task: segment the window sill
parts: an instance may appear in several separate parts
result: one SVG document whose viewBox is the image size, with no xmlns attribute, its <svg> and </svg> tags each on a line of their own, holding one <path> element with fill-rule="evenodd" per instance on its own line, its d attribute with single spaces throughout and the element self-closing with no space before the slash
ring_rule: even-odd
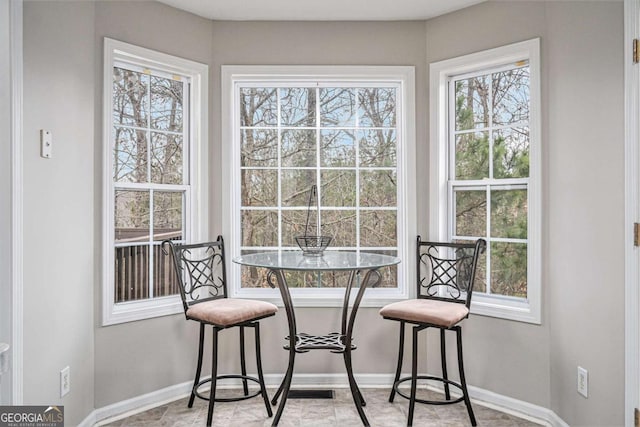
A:
<svg viewBox="0 0 640 427">
<path fill-rule="evenodd" d="M 490 296 L 473 294 L 474 299 L 471 304 L 471 314 L 479 315 L 534 324 L 541 324 L 541 320 L 539 307 L 535 307 L 530 301 L 522 299 L 494 297 Z"/>
<path fill-rule="evenodd" d="M 103 319 L 102 326 L 106 326 L 148 319 L 181 313 L 183 313 L 183 308 L 182 303 L 178 295 L 168 297 L 156 298 L 152 300 L 125 302 L 111 305 L 110 310 L 106 310 L 103 314 Z"/>
</svg>

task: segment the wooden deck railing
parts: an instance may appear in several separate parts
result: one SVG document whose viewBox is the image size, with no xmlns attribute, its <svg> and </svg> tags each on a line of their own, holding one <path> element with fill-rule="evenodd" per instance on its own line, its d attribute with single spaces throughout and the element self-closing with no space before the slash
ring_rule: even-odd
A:
<svg viewBox="0 0 640 427">
<path fill-rule="evenodd" d="M 145 243 L 141 244 L 115 248 L 115 303 L 147 299 L 151 297 L 150 272 L 153 271 L 153 297 L 158 297 L 179 294 L 178 282 L 171 257 L 164 254 L 160 245 L 152 245 Z M 178 240 L 182 239 L 182 232 L 173 230 L 156 230 L 155 238 Z M 127 230 L 119 229 L 117 233 L 119 243 L 129 239 L 138 241 L 146 239 L 138 232 L 137 236 Z M 150 269 L 151 255 L 153 250 L 153 265 Z"/>
</svg>

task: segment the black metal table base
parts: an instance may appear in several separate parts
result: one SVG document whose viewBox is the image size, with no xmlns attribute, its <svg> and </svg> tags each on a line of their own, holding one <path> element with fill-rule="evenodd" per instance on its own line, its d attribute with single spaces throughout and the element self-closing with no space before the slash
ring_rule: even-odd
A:
<svg viewBox="0 0 640 427">
<path fill-rule="evenodd" d="M 354 378 L 351 352 L 356 349 L 352 339 L 352 334 L 357 312 L 365 290 L 373 274 L 376 278 L 372 286 L 377 286 L 381 280 L 381 276 L 375 268 L 367 270 L 361 283 L 353 305 L 349 311 L 349 299 L 354 281 L 358 275 L 358 271 L 351 271 L 343 302 L 342 312 L 341 333 L 336 332 L 320 336 L 311 335 L 303 333 L 297 333 L 297 326 L 293 304 L 283 271 L 278 269 L 272 269 L 268 275 L 268 282 L 270 286 L 279 288 L 286 311 L 289 327 L 289 335 L 285 338 L 291 342 L 291 337 L 295 337 L 295 343 L 283 346 L 289 353 L 288 367 L 282 382 L 271 402 L 275 406 L 280 398 L 280 402 L 271 426 L 277 426 L 284 410 L 289 395 L 295 362 L 296 353 L 305 353 L 312 350 L 326 350 L 343 355 L 346 370 L 350 389 L 357 411 L 364 426 L 370 425 L 363 408 L 366 404 L 362 394 Z"/>
</svg>

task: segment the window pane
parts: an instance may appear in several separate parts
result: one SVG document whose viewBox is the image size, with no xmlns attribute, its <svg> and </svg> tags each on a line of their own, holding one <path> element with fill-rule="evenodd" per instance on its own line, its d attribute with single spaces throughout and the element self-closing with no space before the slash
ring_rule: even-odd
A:
<svg viewBox="0 0 640 427">
<path fill-rule="evenodd" d="M 316 134 L 314 130 L 285 130 L 282 132 L 281 147 L 282 166 L 287 167 L 312 167 L 316 165 Z"/>
<path fill-rule="evenodd" d="M 247 288 L 266 288 L 270 286 L 267 283 L 267 278 L 268 270 L 264 268 L 253 267 L 245 266 L 241 266 L 241 277 L 242 287 Z M 264 251 L 262 250 L 241 250 L 241 255 L 245 255 Z"/>
<path fill-rule="evenodd" d="M 360 206 L 375 207 L 394 207 L 397 203 L 397 183 L 395 170 L 375 170 L 371 171 L 363 170 L 360 173 Z"/>
<path fill-rule="evenodd" d="M 240 122 L 241 126 L 273 126 L 277 125 L 277 100 L 276 89 L 272 88 L 242 88 L 240 91 Z"/>
<path fill-rule="evenodd" d="M 316 92 L 314 88 L 286 88 L 280 90 L 282 126 L 315 126 L 316 106 Z"/>
<path fill-rule="evenodd" d="M 516 238 L 527 239 L 527 190 L 500 190 L 491 192 L 491 236 L 502 238 Z"/>
<path fill-rule="evenodd" d="M 136 182 L 134 183 L 148 182 L 147 162 L 147 132 L 115 126 L 114 129 L 115 142 L 114 163 L 114 181 L 119 182 Z"/>
<path fill-rule="evenodd" d="M 153 293 L 155 297 L 160 297 L 164 296 L 175 295 L 179 293 L 179 285 L 174 266 L 172 261 L 171 254 L 165 254 L 160 245 L 153 245 L 154 255 L 154 291 Z"/>
<path fill-rule="evenodd" d="M 361 131 L 358 138 L 359 144 L 360 166 L 365 167 L 377 166 L 378 167 L 396 167 L 396 133 L 394 129 L 382 130 L 378 130 Z"/>
<path fill-rule="evenodd" d="M 320 274 L 322 288 L 346 288 L 349 282 L 350 272 L 346 271 L 325 271 Z"/>
<path fill-rule="evenodd" d="M 526 298 L 527 294 L 527 245 L 523 243 L 514 243 L 492 242 L 490 246 L 491 260 L 491 293 L 495 294 Z"/>
<path fill-rule="evenodd" d="M 184 184 L 183 173 L 183 150 L 184 148 L 182 135 L 176 134 L 163 134 L 153 132 L 151 138 L 151 181 L 160 184 Z"/>
<path fill-rule="evenodd" d="M 184 85 L 182 81 L 160 77 L 152 76 L 150 81 L 151 101 L 151 126 L 153 129 L 177 132 L 182 132 L 183 128 L 183 91 Z"/>
<path fill-rule="evenodd" d="M 351 167 L 355 166 L 355 142 L 353 132 L 342 130 L 321 130 L 321 142 L 322 146 L 320 151 L 321 165 L 329 167 Z"/>
<path fill-rule="evenodd" d="M 476 132 L 456 135 L 455 139 L 456 143 L 455 156 L 455 179 L 464 180 L 475 180 L 489 177 L 489 136 L 488 132 Z"/>
<path fill-rule="evenodd" d="M 396 211 L 361 211 L 360 216 L 360 231 L 361 235 L 360 242 L 361 247 L 397 246 L 397 215 Z"/>
<path fill-rule="evenodd" d="M 118 124 L 141 127 L 147 127 L 149 106 L 149 102 L 147 89 L 149 82 L 149 76 L 145 74 L 116 67 L 114 67 L 113 84 L 113 120 L 114 124 Z"/>
<path fill-rule="evenodd" d="M 467 79 L 455 81 L 455 130 L 464 130 L 481 128 L 489 126 L 489 121 L 490 107 L 488 98 L 489 96 L 489 76 L 486 75 Z"/>
<path fill-rule="evenodd" d="M 378 271 L 381 275 L 381 283 L 376 287 L 381 288 L 393 288 L 397 287 L 397 275 L 398 265 L 393 265 L 378 269 Z M 372 253 L 397 257 L 397 251 L 393 250 L 367 250 L 361 252 L 368 253 Z M 374 280 L 376 275 L 372 275 L 370 280 Z M 364 280 L 364 275 L 365 274 L 361 275 L 361 280 Z M 374 284 L 369 282 L 368 286 L 372 286 Z"/>
<path fill-rule="evenodd" d="M 316 182 L 316 170 L 284 170 L 281 175 L 282 183 L 282 206 L 307 206 L 311 188 Z M 312 201 L 312 205 L 316 205 L 315 200 Z"/>
<path fill-rule="evenodd" d="M 306 272 L 304 271 L 285 271 L 285 276 L 287 283 L 288 287 L 293 288 L 315 288 L 319 287 L 320 283 L 319 278 L 319 273 L 311 271 Z"/>
<path fill-rule="evenodd" d="M 466 191 L 454 189 L 455 223 L 455 235 L 460 236 L 470 236 L 479 237 L 486 236 L 486 219 L 487 215 L 486 208 L 486 191 Z"/>
<path fill-rule="evenodd" d="M 511 124 L 529 120 L 530 80 L 529 66 L 492 74 L 493 94 L 493 120 L 495 125 Z"/>
<path fill-rule="evenodd" d="M 277 166 L 278 159 L 277 130 L 241 130 L 241 166 L 251 166 L 264 167 Z"/>
<path fill-rule="evenodd" d="M 527 126 L 520 128 L 507 128 L 494 131 L 494 143 L 493 147 L 494 153 L 494 159 L 493 170 L 494 178 L 520 178 L 529 176 L 529 130 Z"/>
<path fill-rule="evenodd" d="M 180 192 L 173 192 L 155 191 L 153 198 L 153 226 L 154 241 L 160 241 L 168 239 L 182 239 L 183 233 L 183 219 L 184 193 Z"/>
<path fill-rule="evenodd" d="M 149 191 L 138 191 L 116 190 L 114 199 L 115 235 L 115 242 L 117 243 L 149 241 L 150 225 L 150 195 Z"/>
<path fill-rule="evenodd" d="M 354 89 L 350 88 L 320 88 L 320 102 L 321 126 L 332 127 L 349 127 L 355 125 L 355 96 Z"/>
<path fill-rule="evenodd" d="M 338 247 L 356 247 L 357 243 L 356 236 L 356 210 L 321 210 L 322 234 L 332 236 L 333 238 L 329 246 Z"/>
<path fill-rule="evenodd" d="M 307 210 L 282 210 L 282 246 L 298 247 L 294 237 L 305 235 L 305 226 L 307 222 Z M 314 209 L 310 212 L 309 219 L 309 227 L 306 235 L 317 235 L 317 231 L 316 210 Z"/>
<path fill-rule="evenodd" d="M 356 175 L 355 170 L 325 170 L 321 172 L 321 205 L 328 207 L 346 207 L 355 206 L 356 202 Z"/>
<path fill-rule="evenodd" d="M 278 174 L 277 170 L 251 169 L 241 170 L 241 203 L 243 207 L 255 207 L 259 206 L 268 207 L 276 207 L 278 202 L 277 197 Z"/>
<path fill-rule="evenodd" d="M 358 90 L 358 116 L 359 126 L 364 127 L 394 127 L 396 124 L 396 88 L 363 88 Z"/>
<path fill-rule="evenodd" d="M 320 207 L 315 199 L 311 201 L 308 235 L 329 235 L 333 237 L 332 247 L 357 248 L 361 239 L 368 248 L 397 246 L 397 199 L 396 166 L 397 162 L 396 99 L 397 88 L 324 87 L 320 88 L 280 87 L 268 96 L 255 89 L 241 89 L 242 109 L 247 110 L 249 103 L 259 98 L 263 103 L 272 104 L 270 109 L 280 122 L 255 124 L 257 120 L 241 120 L 240 138 L 242 145 L 242 206 L 261 207 L 260 212 L 242 208 L 243 246 L 278 246 L 286 248 L 298 248 L 294 237 L 304 235 L 311 186 L 318 185 Z M 313 274 L 291 273 L 289 285 L 296 287 L 341 287 L 346 285 L 348 274 Z M 272 223 L 279 217 L 279 226 L 270 225 L 267 243 L 263 245 L 245 233 L 245 228 L 255 229 L 258 219 Z M 243 287 L 263 286 L 259 273 L 242 267 Z M 279 129 L 269 133 L 264 129 L 246 129 L 252 127 L 275 126 Z M 318 211 L 321 217 L 321 231 L 317 230 Z M 261 224 L 260 237 L 268 233 Z M 259 171 L 258 167 L 274 168 L 268 171 Z M 379 211 L 380 207 L 394 208 L 389 211 Z M 265 220 L 265 212 L 275 217 Z"/>
<path fill-rule="evenodd" d="M 260 210 L 242 210 L 242 227 L 241 231 L 242 235 L 242 246 L 277 246 L 278 242 L 278 216 L 276 211 Z"/>
<path fill-rule="evenodd" d="M 478 257 L 478 261 L 476 271 L 476 275 L 474 285 L 474 292 L 478 292 L 487 293 L 487 250 Z"/>
<path fill-rule="evenodd" d="M 149 298 L 149 245 L 136 245 L 134 246 L 118 247 L 114 249 L 114 302 L 117 303 L 136 300 L 140 300 Z"/>
</svg>

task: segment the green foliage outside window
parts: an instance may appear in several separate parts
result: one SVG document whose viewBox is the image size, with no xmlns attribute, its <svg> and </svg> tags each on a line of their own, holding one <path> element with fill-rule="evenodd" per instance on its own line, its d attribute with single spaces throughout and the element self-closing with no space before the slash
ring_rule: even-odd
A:
<svg viewBox="0 0 640 427">
<path fill-rule="evenodd" d="M 482 257 L 476 291 L 494 294 L 527 298 L 527 228 L 528 224 L 527 181 L 529 174 L 529 67 L 520 65 L 511 69 L 455 80 L 454 84 L 455 120 L 452 128 L 453 158 L 452 189 L 454 221 L 452 231 L 455 239 L 464 240 L 482 237 L 490 242 L 486 255 Z"/>
</svg>

